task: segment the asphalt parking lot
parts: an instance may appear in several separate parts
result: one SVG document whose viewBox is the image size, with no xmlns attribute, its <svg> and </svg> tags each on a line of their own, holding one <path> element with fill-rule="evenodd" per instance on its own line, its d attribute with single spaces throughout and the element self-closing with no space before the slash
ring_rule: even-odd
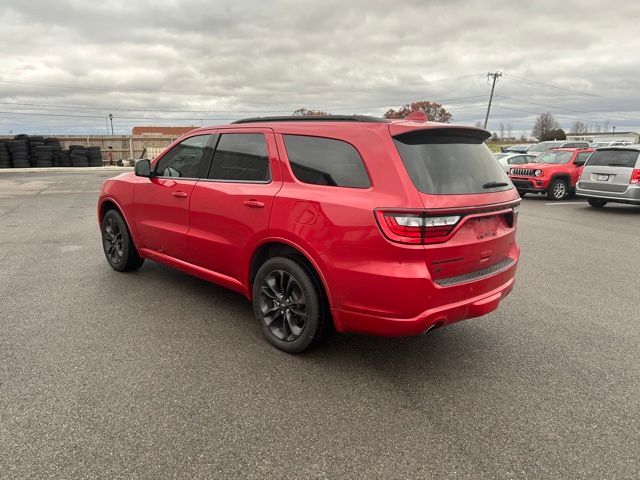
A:
<svg viewBox="0 0 640 480">
<path fill-rule="evenodd" d="M 541 197 L 522 201 L 518 232 L 522 255 L 516 288 L 496 312 L 418 337 L 395 339 L 336 334 L 328 344 L 301 356 L 287 355 L 267 345 L 254 321 L 250 304 L 241 296 L 149 261 L 137 273 L 119 274 L 110 269 L 103 257 L 94 209 L 101 180 L 115 173 L 2 173 L 0 179 L 0 478 L 8 478 L 438 478 L 571 478 L 616 479 L 640 477 L 640 319 L 639 298 L 640 208 L 613 205 L 597 211 L 578 199 L 553 204 Z"/>
</svg>

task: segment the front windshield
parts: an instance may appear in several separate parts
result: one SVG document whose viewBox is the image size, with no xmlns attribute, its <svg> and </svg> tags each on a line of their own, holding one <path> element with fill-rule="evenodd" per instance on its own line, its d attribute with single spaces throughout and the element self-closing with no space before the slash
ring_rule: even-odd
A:
<svg viewBox="0 0 640 480">
<path fill-rule="evenodd" d="M 567 163 L 571 158 L 574 152 L 562 151 L 558 151 L 554 152 L 547 152 L 542 154 L 535 159 L 535 163 L 558 164 Z"/>
<path fill-rule="evenodd" d="M 544 142 L 537 144 L 533 145 L 527 149 L 527 152 L 543 152 L 548 150 L 551 148 L 559 146 L 563 143 L 561 142 Z"/>
</svg>

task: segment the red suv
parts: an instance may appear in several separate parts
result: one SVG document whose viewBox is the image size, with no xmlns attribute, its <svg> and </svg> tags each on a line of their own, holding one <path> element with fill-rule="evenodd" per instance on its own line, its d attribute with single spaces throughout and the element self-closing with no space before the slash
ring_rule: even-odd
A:
<svg viewBox="0 0 640 480">
<path fill-rule="evenodd" d="M 404 120 L 391 121 L 365 116 L 283 117 L 247 119 L 222 126 L 194 130 L 174 142 L 155 161 L 139 160 L 132 172 L 105 181 L 99 194 L 98 213 L 106 258 L 115 271 L 128 271 L 140 267 L 145 259 L 157 261 L 234 290 L 250 299 L 265 337 L 278 348 L 297 353 L 322 339 L 331 330 L 386 335 L 410 335 L 490 312 L 512 290 L 519 253 L 515 238 L 519 196 L 483 141 L 491 135 L 486 130 L 427 122 L 425 116 L 413 115 Z"/>
<path fill-rule="evenodd" d="M 587 159 L 595 149 L 591 148 L 554 148 L 535 158 L 532 163 L 520 165 L 510 169 L 509 177 L 522 197 L 529 193 L 545 193 L 550 200 L 561 200 L 575 192 L 575 188 Z"/>
</svg>

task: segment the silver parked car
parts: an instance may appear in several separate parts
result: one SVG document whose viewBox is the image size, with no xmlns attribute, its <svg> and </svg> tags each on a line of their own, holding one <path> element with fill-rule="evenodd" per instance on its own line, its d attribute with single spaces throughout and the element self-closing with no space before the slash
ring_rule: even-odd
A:
<svg viewBox="0 0 640 480">
<path fill-rule="evenodd" d="M 508 174 L 510 173 L 510 170 L 513 165 L 522 165 L 530 163 L 537 157 L 536 155 L 516 153 L 498 153 L 494 154 L 504 171 Z"/>
<path fill-rule="evenodd" d="M 539 155 L 550 150 L 554 148 L 589 148 L 589 143 L 585 141 L 544 141 L 533 145 L 527 148 L 527 154 Z"/>
<path fill-rule="evenodd" d="M 590 205 L 594 207 L 602 207 L 609 202 L 613 202 L 640 205 L 640 145 L 635 145 L 608 147 L 596 149 L 588 159 L 576 187 L 576 192 L 578 196 L 586 197 Z"/>
</svg>

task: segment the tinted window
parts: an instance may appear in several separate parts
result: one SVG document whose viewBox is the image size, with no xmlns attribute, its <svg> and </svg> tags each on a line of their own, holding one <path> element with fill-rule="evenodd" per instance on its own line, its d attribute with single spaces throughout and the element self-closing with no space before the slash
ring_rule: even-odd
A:
<svg viewBox="0 0 640 480">
<path fill-rule="evenodd" d="M 210 150 L 207 146 L 212 135 L 200 135 L 198 136 L 190 137 L 174 147 L 157 162 L 155 170 L 157 176 L 168 177 L 201 178 L 206 176 L 206 171 Z"/>
<path fill-rule="evenodd" d="M 370 181 L 362 160 L 357 150 L 347 142 L 326 138 L 292 135 L 284 135 L 288 159 L 294 174 L 299 181 L 311 184 L 359 188 L 370 188 Z"/>
<path fill-rule="evenodd" d="M 576 160 L 578 162 L 584 164 L 591 154 L 591 152 L 582 152 L 577 155 Z"/>
<path fill-rule="evenodd" d="M 231 134 L 222 134 L 216 148 L 208 178 L 212 179 L 230 181 L 246 181 L 251 182 L 255 181 L 264 182 L 270 180 L 269 160 L 265 135 L 257 133 L 253 134 L 233 133 Z"/>
<path fill-rule="evenodd" d="M 490 151 L 481 138 L 465 136 L 456 131 L 449 133 L 422 131 L 416 131 L 394 137 L 395 144 L 409 175 L 417 189 L 424 193 L 439 194 L 459 194 L 484 193 L 510 189 L 512 187 L 504 171 L 495 160 Z"/>
<path fill-rule="evenodd" d="M 589 157 L 587 165 L 592 166 L 617 166 L 633 168 L 635 165 L 638 158 L 639 152 L 632 150 L 597 150 Z"/>
</svg>

